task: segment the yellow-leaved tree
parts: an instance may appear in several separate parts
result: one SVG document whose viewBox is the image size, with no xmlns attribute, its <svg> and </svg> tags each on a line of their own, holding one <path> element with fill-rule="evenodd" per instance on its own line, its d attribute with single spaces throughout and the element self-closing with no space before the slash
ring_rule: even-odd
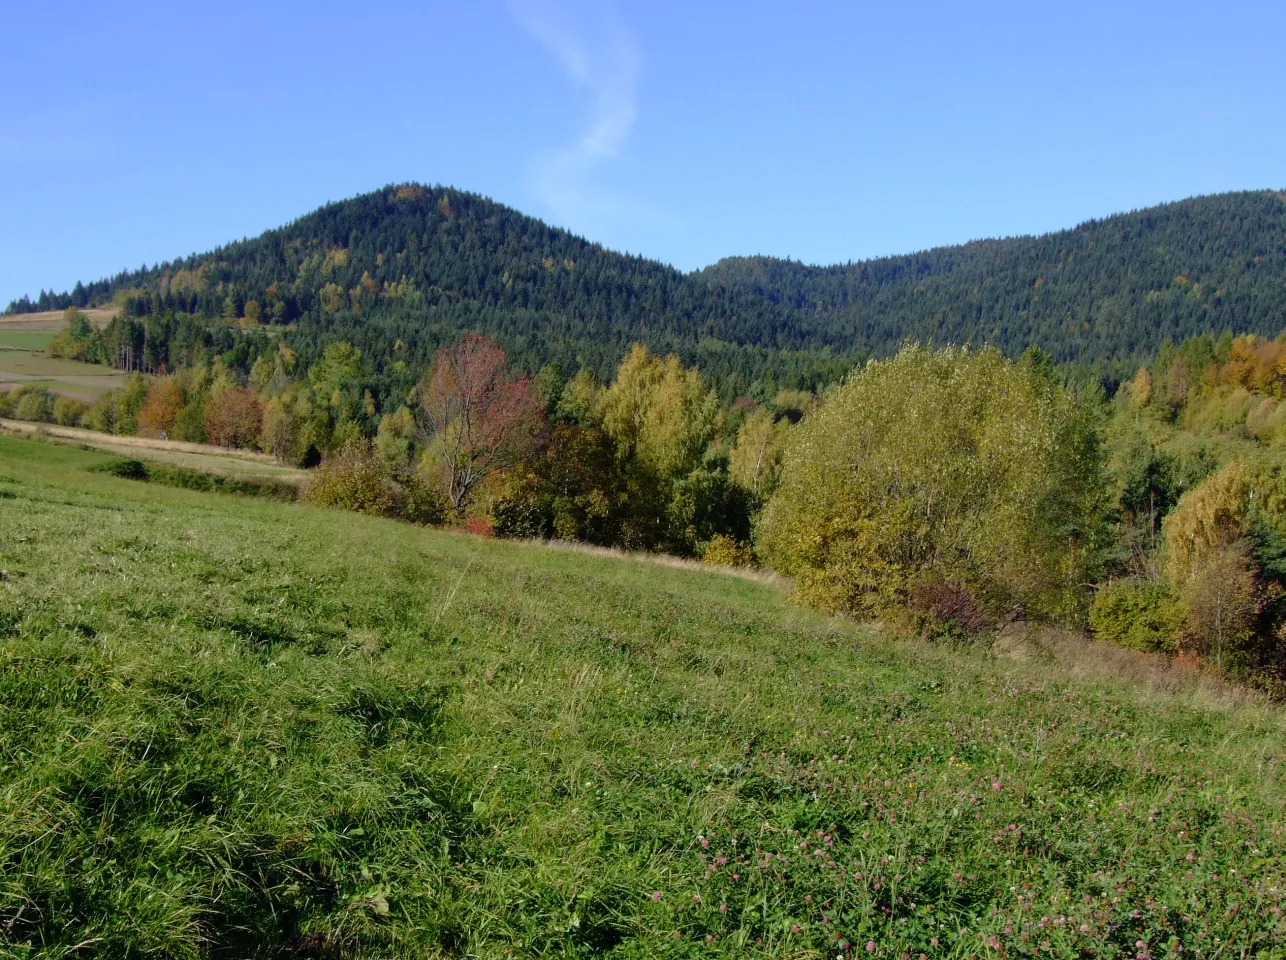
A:
<svg viewBox="0 0 1286 960">
<path fill-rule="evenodd" d="M 1011 363 L 995 350 L 931 349 L 914 344 L 890 359 L 860 367 L 792 432 L 785 449 L 780 483 L 761 516 L 756 539 L 758 554 L 778 570 L 796 577 L 796 595 L 803 603 L 872 616 L 921 601 L 932 617 L 973 624 L 1015 614 L 1065 614 L 1080 607 L 1103 543 L 1103 484 L 1097 413 L 1038 365 Z"/>
</svg>

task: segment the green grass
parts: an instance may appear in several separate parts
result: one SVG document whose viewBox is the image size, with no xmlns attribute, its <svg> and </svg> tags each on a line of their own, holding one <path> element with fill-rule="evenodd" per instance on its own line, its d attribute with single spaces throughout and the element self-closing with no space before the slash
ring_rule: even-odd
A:
<svg viewBox="0 0 1286 960">
<path fill-rule="evenodd" d="M 278 463 L 270 457 L 254 452 L 172 442 L 22 421 L 0 420 L 0 432 L 33 436 L 45 443 L 67 445 L 114 454 L 120 457 L 147 461 L 158 474 L 176 477 L 186 474 L 221 477 L 233 482 L 263 486 L 288 485 L 296 487 L 306 479 L 307 471 Z M 182 482 L 171 485 L 192 486 Z"/>
<path fill-rule="evenodd" d="M 33 377 L 56 379 L 70 377 L 113 377 L 123 381 L 124 375 L 107 366 L 84 363 L 70 359 L 49 357 L 41 353 L 10 350 L 0 352 L 0 373 L 20 374 Z"/>
<path fill-rule="evenodd" d="M 91 452 L 0 436 L 0 955 L 19 957 L 283 957 L 780 956 L 1165 956 L 1176 939 L 1187 957 L 1282 956 L 1283 722 L 1278 710 L 1252 703 L 1216 709 L 1194 695 L 1149 693 L 1120 683 L 1074 680 L 1058 666 L 992 660 L 976 652 L 887 639 L 861 626 L 793 609 L 773 587 L 721 574 L 476 539 L 307 507 L 141 484 L 90 470 L 107 458 Z"/>
<path fill-rule="evenodd" d="M 0 348 L 10 348 L 31 351 L 43 351 L 55 334 L 51 331 L 42 331 L 13 329 L 0 325 Z"/>
</svg>

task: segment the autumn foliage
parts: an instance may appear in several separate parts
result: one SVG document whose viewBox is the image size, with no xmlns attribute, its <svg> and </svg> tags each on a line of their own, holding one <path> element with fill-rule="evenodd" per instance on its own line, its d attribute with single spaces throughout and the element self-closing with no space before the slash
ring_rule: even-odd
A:
<svg viewBox="0 0 1286 960">
<path fill-rule="evenodd" d="M 263 408 L 255 391 L 245 387 L 230 387 L 213 394 L 205 406 L 203 413 L 205 433 L 210 443 L 226 447 L 245 447 L 254 444 L 261 430 L 263 418 Z"/>
<path fill-rule="evenodd" d="M 172 430 L 185 401 L 184 393 L 171 379 L 160 379 L 153 384 L 142 407 L 140 408 L 137 419 L 139 435 L 156 437 L 168 433 Z"/>
<path fill-rule="evenodd" d="M 455 345 L 440 350 L 421 389 L 420 422 L 429 440 L 429 457 L 440 474 L 445 495 L 454 511 L 461 512 L 469 497 L 488 475 L 518 462 L 531 451 L 543 416 L 541 399 L 530 378 L 514 378 L 509 374 L 503 349 L 493 339 L 470 333 Z"/>
</svg>

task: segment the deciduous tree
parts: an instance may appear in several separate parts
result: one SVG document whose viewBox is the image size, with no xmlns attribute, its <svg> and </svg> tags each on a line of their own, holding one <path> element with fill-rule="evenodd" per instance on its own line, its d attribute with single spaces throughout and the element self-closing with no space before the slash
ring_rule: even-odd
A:
<svg viewBox="0 0 1286 960">
<path fill-rule="evenodd" d="M 491 338 L 469 333 L 453 346 L 440 350 L 420 390 L 418 419 L 428 445 L 426 455 L 439 472 L 446 497 L 456 512 L 461 512 L 477 486 L 490 475 L 517 462 L 531 450 L 543 415 L 539 393 L 528 378 L 515 378 L 508 372 L 503 349 Z"/>
<path fill-rule="evenodd" d="M 209 442 L 223 447 L 242 447 L 254 445 L 262 426 L 263 410 L 257 394 L 251 389 L 243 387 L 230 387 L 215 392 L 206 403 L 203 412 L 204 429 Z"/>
</svg>

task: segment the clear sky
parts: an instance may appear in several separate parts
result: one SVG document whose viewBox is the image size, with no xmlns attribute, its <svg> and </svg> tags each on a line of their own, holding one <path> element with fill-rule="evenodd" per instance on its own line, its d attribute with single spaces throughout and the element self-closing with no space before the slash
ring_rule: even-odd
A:
<svg viewBox="0 0 1286 960">
<path fill-rule="evenodd" d="M 668 2 L 600 3 L 566 0 L 367 2 L 74 3 L 1 1 L 0 22 L 0 305 L 16 297 L 199 251 L 285 223 L 326 202 L 406 180 L 449 184 L 483 194 L 613 247 L 694 269 L 731 254 L 765 253 L 827 264 L 983 237 L 1049 231 L 1097 216 L 1203 193 L 1286 186 L 1286 3 L 1097 2 L 1061 3 Z"/>
</svg>

